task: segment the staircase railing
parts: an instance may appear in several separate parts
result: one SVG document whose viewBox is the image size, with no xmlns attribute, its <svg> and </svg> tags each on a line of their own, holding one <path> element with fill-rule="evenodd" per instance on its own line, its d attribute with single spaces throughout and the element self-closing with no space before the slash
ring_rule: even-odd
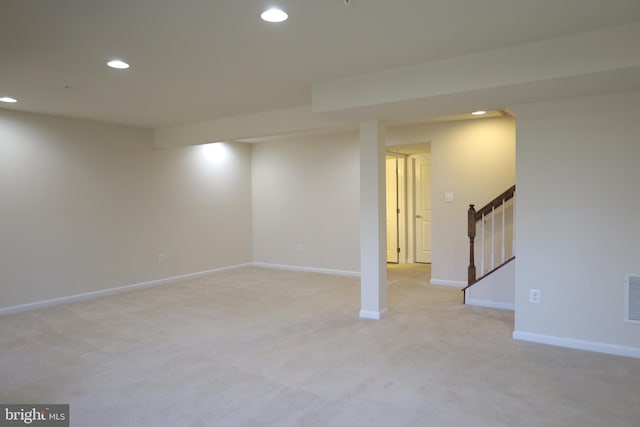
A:
<svg viewBox="0 0 640 427">
<path fill-rule="evenodd" d="M 468 210 L 468 235 L 470 244 L 469 251 L 468 283 L 463 292 L 483 278 L 510 262 L 515 258 L 513 247 L 513 204 L 509 201 L 515 197 L 515 184 L 477 211 L 472 203 Z M 479 221 L 480 223 L 480 268 L 478 273 L 475 262 L 476 249 L 475 243 Z"/>
</svg>

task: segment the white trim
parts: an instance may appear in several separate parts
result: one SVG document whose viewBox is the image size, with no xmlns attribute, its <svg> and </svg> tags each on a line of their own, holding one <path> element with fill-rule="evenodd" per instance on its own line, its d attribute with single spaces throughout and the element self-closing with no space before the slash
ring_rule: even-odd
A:
<svg viewBox="0 0 640 427">
<path fill-rule="evenodd" d="M 65 304 L 75 302 L 107 296 L 163 285 L 204 276 L 214 273 L 243 267 L 252 266 L 252 263 L 246 263 L 237 265 L 217 268 L 209 270 L 149 281 L 96 291 L 73 295 L 35 302 L 12 306 L 0 309 L 0 315 L 5 315 Z"/>
<path fill-rule="evenodd" d="M 430 283 L 432 285 L 436 285 L 449 286 L 463 288 L 467 286 L 467 283 L 468 282 L 437 279 L 435 279 L 431 278 Z"/>
<path fill-rule="evenodd" d="M 407 204 L 406 208 L 407 228 L 407 263 L 414 263 L 416 258 L 415 253 L 415 197 L 414 191 L 415 183 L 415 159 L 414 155 L 407 156 Z"/>
<path fill-rule="evenodd" d="M 362 309 L 359 313 L 359 317 L 361 318 L 375 320 L 380 320 L 388 312 L 388 308 L 384 308 L 384 309 L 380 311 L 366 310 Z"/>
<path fill-rule="evenodd" d="M 498 302 L 489 300 L 477 299 L 466 297 L 466 305 L 481 307 L 496 309 L 514 311 L 515 307 L 514 303 Z"/>
<path fill-rule="evenodd" d="M 604 343 L 572 339 L 519 331 L 513 331 L 513 339 L 518 340 L 550 345 L 569 348 L 589 351 L 627 357 L 636 358 L 640 359 L 640 348 Z"/>
<path fill-rule="evenodd" d="M 387 157 L 392 157 L 397 159 L 397 190 L 398 208 L 401 212 L 398 216 L 398 247 L 400 248 L 400 252 L 398 256 L 398 264 L 404 264 L 408 263 L 408 259 L 409 253 L 408 249 L 407 232 L 408 208 L 407 199 L 407 161 L 408 155 L 391 151 L 385 151 Z M 385 150 L 393 149 L 393 146 L 387 146 Z"/>
<path fill-rule="evenodd" d="M 312 267 L 298 266 L 275 264 L 260 262 L 253 262 L 251 265 L 255 267 L 271 269 L 283 270 L 296 271 L 316 273 L 340 276 L 360 277 L 360 272 L 321 268 Z"/>
<path fill-rule="evenodd" d="M 399 264 L 407 263 L 408 250 L 407 249 L 408 245 L 407 238 L 407 193 L 406 160 L 407 156 L 403 155 L 398 162 L 398 207 L 400 210 L 400 215 L 398 216 L 399 224 L 399 245 L 400 249 L 399 260 Z"/>
</svg>

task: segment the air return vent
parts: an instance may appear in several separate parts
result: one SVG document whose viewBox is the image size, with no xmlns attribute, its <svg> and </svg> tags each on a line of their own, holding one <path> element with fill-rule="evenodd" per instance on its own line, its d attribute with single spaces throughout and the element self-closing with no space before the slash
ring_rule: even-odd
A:
<svg viewBox="0 0 640 427">
<path fill-rule="evenodd" d="M 640 323 L 640 275 L 628 275 L 626 282 L 625 296 L 626 320 L 627 322 Z"/>
</svg>

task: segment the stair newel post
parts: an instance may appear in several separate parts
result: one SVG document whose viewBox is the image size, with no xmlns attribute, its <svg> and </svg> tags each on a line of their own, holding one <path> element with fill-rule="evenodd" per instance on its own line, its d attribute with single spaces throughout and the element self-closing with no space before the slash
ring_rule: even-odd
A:
<svg viewBox="0 0 640 427">
<path fill-rule="evenodd" d="M 468 236 L 470 241 L 469 254 L 468 279 L 468 285 L 473 284 L 476 279 L 476 270 L 474 256 L 474 242 L 476 234 L 476 212 L 474 204 L 470 204 L 468 211 Z"/>
</svg>

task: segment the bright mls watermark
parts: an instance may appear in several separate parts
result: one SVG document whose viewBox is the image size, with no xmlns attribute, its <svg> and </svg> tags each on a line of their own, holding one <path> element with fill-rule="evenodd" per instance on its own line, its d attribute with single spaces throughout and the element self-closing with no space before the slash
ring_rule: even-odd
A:
<svg viewBox="0 0 640 427">
<path fill-rule="evenodd" d="M 31 426 L 52 427 L 69 427 L 69 404 L 0 404 L 0 427 L 11 426 L 22 426 L 27 425 Z"/>
</svg>

